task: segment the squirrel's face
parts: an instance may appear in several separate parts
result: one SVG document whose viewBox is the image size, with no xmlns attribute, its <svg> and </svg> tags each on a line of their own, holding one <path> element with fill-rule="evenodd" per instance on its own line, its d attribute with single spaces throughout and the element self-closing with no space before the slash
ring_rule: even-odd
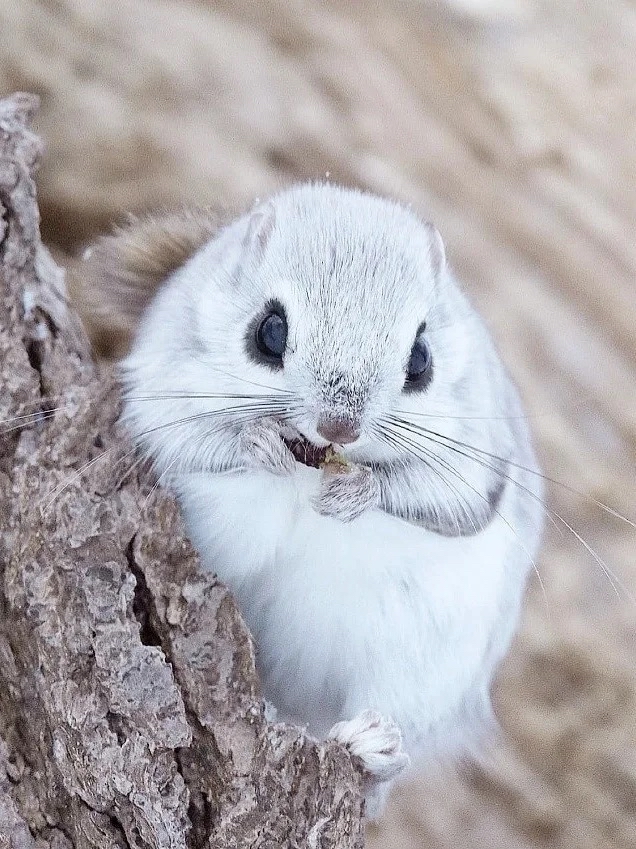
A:
<svg viewBox="0 0 636 849">
<path fill-rule="evenodd" d="M 427 500 L 437 514 L 447 507 L 453 517 L 466 514 L 470 529 L 480 525 L 500 491 L 501 473 L 492 466 L 508 455 L 515 440 L 515 419 L 506 416 L 512 390 L 484 327 L 446 269 L 443 246 L 435 230 L 394 202 L 330 186 L 299 186 L 284 192 L 215 235 L 172 273 L 144 315 L 133 350 L 123 365 L 126 425 L 159 469 L 176 473 L 240 465 L 241 435 L 261 419 L 276 419 L 281 437 L 295 453 L 296 442 L 314 458 L 331 442 L 352 463 L 417 467 L 422 473 L 418 498 Z M 483 454 L 472 456 L 475 444 Z"/>
<path fill-rule="evenodd" d="M 448 394 L 461 373 L 467 354 L 461 327 L 466 302 L 452 298 L 454 285 L 446 277 L 443 247 L 435 230 L 398 205 L 377 198 L 328 187 L 302 187 L 277 197 L 222 234 L 215 253 L 199 258 L 199 268 L 221 264 L 224 272 L 199 291 L 198 336 L 201 346 L 222 359 L 222 369 L 289 396 L 288 422 L 315 445 L 341 444 L 352 458 L 379 459 L 396 451 L 380 437 L 385 414 L 426 408 L 441 415 L 458 405 Z"/>
</svg>

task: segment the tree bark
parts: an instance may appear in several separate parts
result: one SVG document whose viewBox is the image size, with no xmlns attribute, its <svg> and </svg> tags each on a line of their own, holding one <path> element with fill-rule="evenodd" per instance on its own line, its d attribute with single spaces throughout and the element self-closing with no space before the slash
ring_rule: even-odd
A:
<svg viewBox="0 0 636 849">
<path fill-rule="evenodd" d="M 299 729 L 266 722 L 259 691 L 252 640 L 228 590 L 203 569 L 186 539 L 176 504 L 135 463 L 133 450 L 116 425 L 120 400 L 110 369 L 93 363 L 86 337 L 64 299 L 64 276 L 41 244 L 33 175 L 41 143 L 27 128 L 37 100 L 21 93 L 0 102 L 0 422 L 0 569 L 0 848 L 29 849 L 254 847 L 362 848 L 360 780 L 345 750 L 333 743 L 319 744 Z"/>
</svg>

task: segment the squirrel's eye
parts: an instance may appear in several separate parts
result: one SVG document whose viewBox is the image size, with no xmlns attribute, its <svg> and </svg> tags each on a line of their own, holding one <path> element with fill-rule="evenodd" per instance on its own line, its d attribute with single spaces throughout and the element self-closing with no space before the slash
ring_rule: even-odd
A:
<svg viewBox="0 0 636 849">
<path fill-rule="evenodd" d="M 279 312 L 270 312 L 261 321 L 256 330 L 256 345 L 260 353 L 269 359 L 280 361 L 285 351 L 287 338 L 287 323 L 284 315 Z"/>
<path fill-rule="evenodd" d="M 412 348 L 407 370 L 405 385 L 405 390 L 424 390 L 428 385 L 432 376 L 432 357 L 430 349 L 426 341 L 421 335 L 424 327 L 421 327 Z"/>
</svg>

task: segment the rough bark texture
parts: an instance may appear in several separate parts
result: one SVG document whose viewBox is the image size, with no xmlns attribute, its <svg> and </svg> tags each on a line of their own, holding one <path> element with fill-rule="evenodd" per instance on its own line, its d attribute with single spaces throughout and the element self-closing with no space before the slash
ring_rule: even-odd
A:
<svg viewBox="0 0 636 849">
<path fill-rule="evenodd" d="M 26 127 L 37 103 L 33 97 L 18 95 L 0 102 L 0 420 L 14 420 L 0 437 L 0 564 L 3 574 L 0 602 L 0 848 L 23 849 L 186 847 L 361 847 L 359 780 L 345 751 L 334 744 L 320 745 L 297 729 L 265 722 L 260 699 L 252 641 L 228 591 L 202 570 L 188 543 L 175 504 L 134 468 L 132 449 L 115 427 L 119 402 L 111 373 L 94 365 L 80 327 L 65 307 L 62 274 L 40 243 L 33 174 L 40 151 L 39 141 Z"/>
</svg>

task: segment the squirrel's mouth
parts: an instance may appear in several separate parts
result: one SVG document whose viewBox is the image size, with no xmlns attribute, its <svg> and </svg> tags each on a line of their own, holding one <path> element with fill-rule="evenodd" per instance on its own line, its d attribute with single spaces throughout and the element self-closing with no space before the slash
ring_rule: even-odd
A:
<svg viewBox="0 0 636 849">
<path fill-rule="evenodd" d="M 307 466 L 315 468 L 319 468 L 327 462 L 328 450 L 332 447 L 329 445 L 322 447 L 317 446 L 298 434 L 292 437 L 283 436 L 283 439 L 286 445 L 293 455 L 296 461 Z"/>
</svg>

